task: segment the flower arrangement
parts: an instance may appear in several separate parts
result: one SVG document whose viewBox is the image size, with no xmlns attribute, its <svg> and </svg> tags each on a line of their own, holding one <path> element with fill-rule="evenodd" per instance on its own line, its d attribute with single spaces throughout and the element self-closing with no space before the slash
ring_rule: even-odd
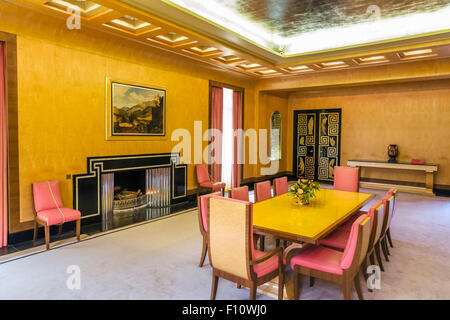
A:
<svg viewBox="0 0 450 320">
<path fill-rule="evenodd" d="M 313 180 L 305 179 L 300 178 L 296 183 L 289 188 L 289 194 L 295 198 L 297 204 L 302 204 L 300 205 L 308 204 L 311 198 L 315 198 L 316 192 L 320 190 L 320 186 L 318 182 L 314 182 Z"/>
</svg>

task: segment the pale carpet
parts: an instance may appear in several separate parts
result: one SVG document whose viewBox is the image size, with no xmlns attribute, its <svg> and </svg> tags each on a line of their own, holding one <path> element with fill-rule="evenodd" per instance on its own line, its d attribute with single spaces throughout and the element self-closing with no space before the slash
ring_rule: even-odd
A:
<svg viewBox="0 0 450 320">
<path fill-rule="evenodd" d="M 92 238 L 0 264 L 0 299 L 209 299 L 211 283 L 211 270 L 207 259 L 204 268 L 197 267 L 202 249 L 196 210 L 179 215 Z M 395 248 L 391 249 L 391 262 L 385 262 L 385 271 L 381 277 L 381 289 L 370 293 L 364 290 L 365 299 L 450 299 L 450 202 L 449 198 L 423 196 L 401 193 L 392 229 L 392 235 Z M 314 287 L 304 286 L 300 299 L 342 299 L 340 288 L 334 284 L 318 280 Z M 248 299 L 249 290 L 245 288 L 239 289 L 231 282 L 220 280 L 216 299 Z M 69 265 L 78 265 L 81 271 L 81 290 L 69 290 L 65 284 L 69 275 L 66 271 Z M 385 192 L 365 189 L 361 192 L 373 192 L 380 199 Z M 258 293 L 257 299 L 271 299 Z"/>
</svg>

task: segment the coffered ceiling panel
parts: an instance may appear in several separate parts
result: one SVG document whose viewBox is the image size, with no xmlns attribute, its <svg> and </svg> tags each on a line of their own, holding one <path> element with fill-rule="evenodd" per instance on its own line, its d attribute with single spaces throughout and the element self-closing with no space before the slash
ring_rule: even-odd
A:
<svg viewBox="0 0 450 320">
<path fill-rule="evenodd" d="M 161 48 L 199 61 L 256 77 L 298 76 L 309 73 L 375 66 L 383 64 L 404 63 L 417 60 L 442 58 L 450 56 L 450 33 L 439 33 L 431 38 L 415 37 L 393 46 L 384 42 L 373 47 L 354 48 L 349 51 L 334 50 L 329 52 L 303 55 L 292 57 L 264 49 L 250 42 L 246 45 L 244 39 L 245 35 L 229 32 L 215 26 L 202 32 L 192 25 L 192 21 L 205 21 L 188 14 L 179 8 L 167 4 L 167 2 L 183 2 L 193 10 L 201 4 L 217 15 L 216 24 L 223 18 L 230 19 L 246 28 L 267 32 L 286 39 L 310 32 L 321 32 L 330 28 L 351 26 L 363 24 L 369 13 L 360 11 L 372 2 L 385 9 L 383 19 L 388 20 L 392 18 L 446 12 L 449 8 L 450 0 L 401 0 L 397 1 L 389 0 L 377 1 L 361 0 L 357 1 L 295 0 L 210 0 L 206 1 L 194 0 L 154 0 L 150 1 L 138 0 L 20 0 L 20 3 L 65 19 L 76 11 L 80 13 L 83 24 L 151 46 Z M 336 33 L 328 35 L 329 42 L 338 37 Z M 173 14 L 183 13 L 174 21 Z M 149 3 L 156 7 L 149 9 Z M 450 19 L 447 20 L 441 23 L 450 23 Z M 233 12 L 231 16 L 226 15 Z"/>
</svg>

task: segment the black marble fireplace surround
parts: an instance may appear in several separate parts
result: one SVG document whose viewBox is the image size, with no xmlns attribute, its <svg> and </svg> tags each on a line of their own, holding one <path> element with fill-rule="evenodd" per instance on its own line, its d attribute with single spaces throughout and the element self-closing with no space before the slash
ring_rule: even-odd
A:
<svg viewBox="0 0 450 320">
<path fill-rule="evenodd" d="M 87 173 L 83 174 L 73 175 L 73 208 L 80 211 L 83 219 L 98 216 L 102 214 L 101 191 L 101 175 L 107 173 L 112 173 L 159 168 L 165 168 L 169 167 L 171 172 L 170 195 L 170 203 L 175 204 L 186 201 L 187 191 L 187 165 L 179 163 L 180 159 L 178 153 L 163 153 L 161 154 L 153 154 L 131 155 L 117 156 L 89 157 L 87 160 Z"/>
</svg>

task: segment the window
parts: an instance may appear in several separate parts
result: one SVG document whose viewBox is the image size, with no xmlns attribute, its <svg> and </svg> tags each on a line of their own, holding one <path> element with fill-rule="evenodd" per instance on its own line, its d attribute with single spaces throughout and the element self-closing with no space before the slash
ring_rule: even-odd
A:
<svg viewBox="0 0 450 320">
<path fill-rule="evenodd" d="M 222 182 L 226 182 L 226 189 L 231 187 L 233 155 L 233 90 L 225 88 L 223 90 L 223 125 L 222 148 Z"/>
<path fill-rule="evenodd" d="M 272 114 L 271 119 L 270 136 L 271 156 L 271 160 L 280 160 L 281 158 L 281 129 L 282 131 L 281 115 L 279 111 L 274 111 Z"/>
</svg>

